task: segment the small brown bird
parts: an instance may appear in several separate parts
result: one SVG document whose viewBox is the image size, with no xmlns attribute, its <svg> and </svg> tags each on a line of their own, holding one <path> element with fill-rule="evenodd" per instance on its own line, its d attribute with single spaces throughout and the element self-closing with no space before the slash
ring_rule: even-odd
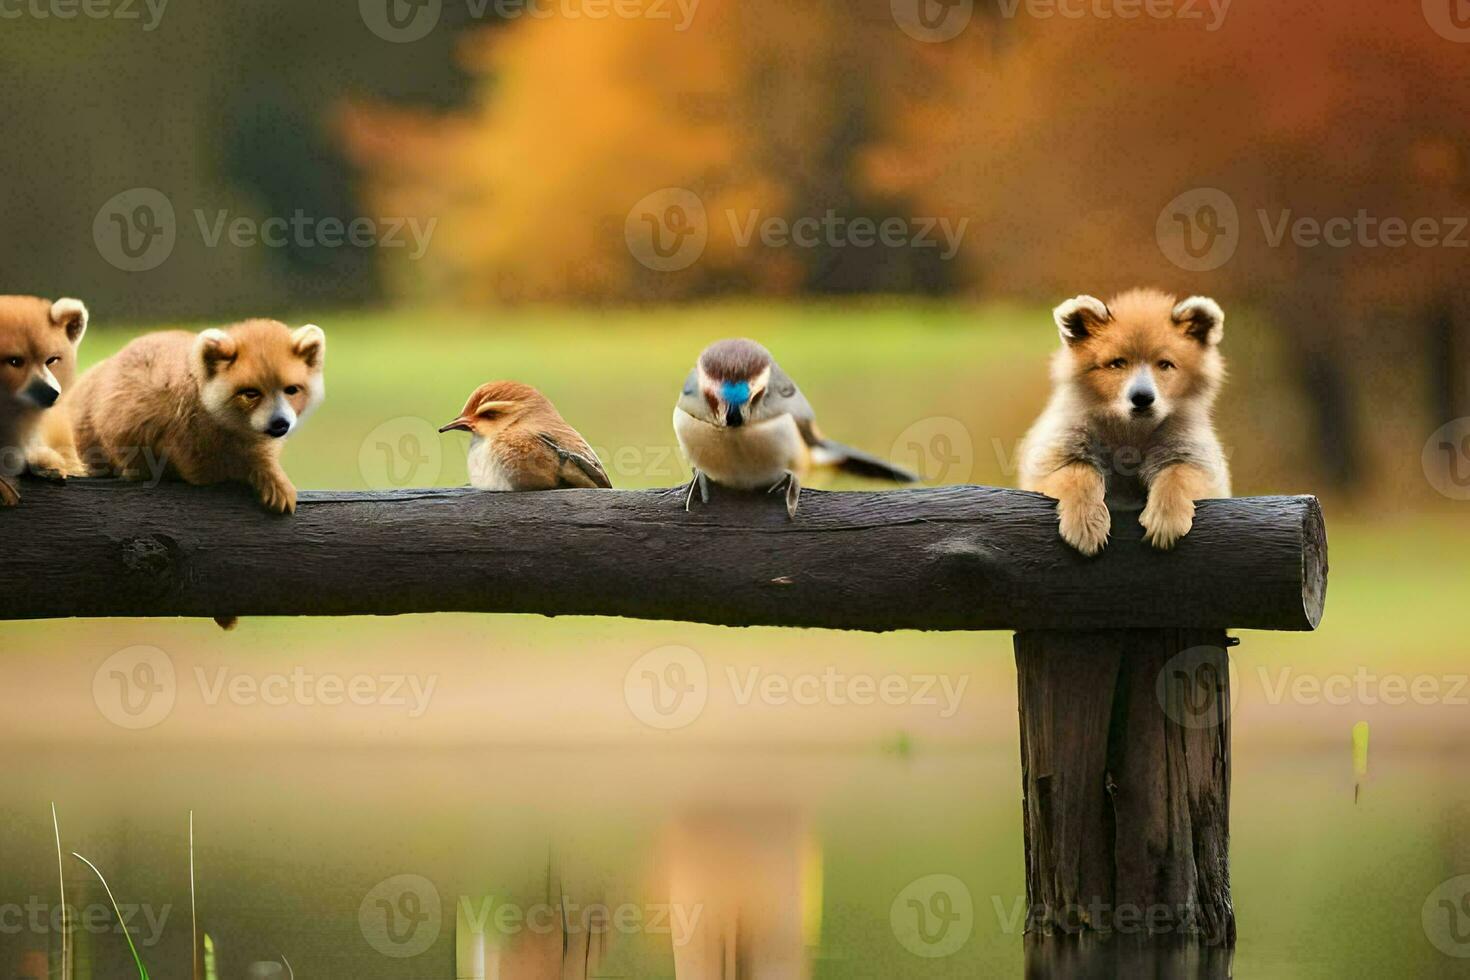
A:
<svg viewBox="0 0 1470 980">
<path fill-rule="evenodd" d="M 536 389 L 510 380 L 485 383 L 471 395 L 460 416 L 438 431 L 463 430 L 472 434 L 468 457 L 470 483 L 477 488 L 496 491 L 528 491 L 573 488 L 611 488 L 611 483 L 600 461 L 583 437 L 563 419 L 552 403 Z"/>
</svg>

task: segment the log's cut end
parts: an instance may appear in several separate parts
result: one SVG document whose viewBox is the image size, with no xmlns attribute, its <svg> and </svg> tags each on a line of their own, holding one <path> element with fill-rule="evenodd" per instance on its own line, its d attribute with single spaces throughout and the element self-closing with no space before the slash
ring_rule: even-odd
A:
<svg viewBox="0 0 1470 980">
<path fill-rule="evenodd" d="M 1302 560 L 1303 606 L 1307 624 L 1306 629 L 1316 629 L 1320 623 L 1325 609 L 1328 569 L 1328 548 L 1325 522 L 1320 502 L 1314 497 L 1309 496 L 1301 498 L 1306 504 L 1303 519 L 1303 553 Z"/>
<path fill-rule="evenodd" d="M 683 489 L 639 491 L 583 490 L 509 494 L 459 489 L 302 493 L 294 516 L 267 515 L 244 487 L 156 486 L 82 479 L 59 486 L 26 480 L 20 507 L 0 510 L 7 551 L 0 565 L 0 620 L 72 617 L 366 615 L 461 612 L 618 616 L 742 626 L 812 627 L 872 631 L 902 630 L 1218 628 L 1311 630 L 1321 619 L 1328 565 L 1321 509 L 1312 496 L 1201 500 L 1192 531 L 1167 553 L 1146 545 L 1136 512 L 1114 512 L 1110 543 L 1098 558 L 1085 558 L 1060 540 L 1054 501 L 1034 493 L 970 486 L 876 492 L 804 492 L 794 521 L 776 496 L 715 490 L 711 501 L 686 512 Z"/>
</svg>

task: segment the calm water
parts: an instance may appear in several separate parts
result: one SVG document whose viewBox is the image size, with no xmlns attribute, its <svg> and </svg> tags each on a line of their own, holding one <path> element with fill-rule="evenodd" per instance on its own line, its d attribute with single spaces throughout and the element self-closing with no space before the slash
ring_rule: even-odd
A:
<svg viewBox="0 0 1470 980">
<path fill-rule="evenodd" d="M 6 971 L 15 971 L 53 938 L 26 906 L 54 907 L 57 882 L 48 801 L 59 800 L 64 844 L 96 862 L 131 915 L 143 958 L 154 978 L 186 977 L 190 929 L 186 813 L 195 810 L 199 922 L 216 944 L 220 977 L 273 977 L 282 954 L 300 977 L 448 978 L 477 955 L 502 958 L 502 977 L 519 975 L 561 935 L 537 926 L 560 899 L 576 918 L 597 905 L 618 917 L 594 949 L 600 977 L 673 977 L 676 945 L 686 958 L 699 924 L 727 923 L 737 907 L 761 963 L 783 964 L 791 949 L 812 978 L 1020 976 L 1023 972 L 1021 835 L 1016 754 L 1008 747 L 936 752 L 689 749 L 622 743 L 598 751 L 534 748 L 326 750 L 284 745 L 225 750 L 8 747 L 0 809 L 5 822 L 0 946 Z M 1232 861 L 1240 937 L 1234 965 L 1240 977 L 1470 976 L 1434 943 L 1470 955 L 1470 920 L 1451 920 L 1430 897 L 1443 881 L 1466 870 L 1470 786 L 1451 758 L 1384 747 L 1359 804 L 1337 753 L 1244 747 L 1236 756 Z M 97 977 L 127 977 L 132 966 L 123 940 L 93 912 L 81 943 Z M 943 940 L 915 951 L 910 898 L 950 918 Z M 68 897 L 87 909 L 104 900 L 85 866 L 68 858 Z M 469 941 L 475 922 L 506 925 L 504 941 Z"/>
</svg>

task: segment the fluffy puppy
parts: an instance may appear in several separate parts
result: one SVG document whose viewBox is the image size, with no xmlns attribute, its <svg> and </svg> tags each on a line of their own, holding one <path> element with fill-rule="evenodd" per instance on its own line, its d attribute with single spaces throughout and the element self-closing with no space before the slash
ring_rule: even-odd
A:
<svg viewBox="0 0 1470 980">
<path fill-rule="evenodd" d="M 24 472 L 56 480 L 82 473 L 66 439 L 56 448 L 43 441 L 42 423 L 64 391 L 72 388 L 78 347 L 86 331 L 89 317 L 86 306 L 77 299 L 48 300 L 27 296 L 0 296 L 0 506 L 16 506 L 21 498 L 14 477 Z"/>
<path fill-rule="evenodd" d="M 90 473 L 141 480 L 174 477 L 196 485 L 243 481 L 253 488 L 264 506 L 275 513 L 294 512 L 297 493 L 278 461 L 286 438 L 323 399 L 324 331 L 312 324 L 293 330 L 279 321 L 260 319 L 194 334 L 177 330 L 142 336 L 82 375 L 68 399 L 77 446 Z"/>
<path fill-rule="evenodd" d="M 1022 487 L 1057 499 L 1061 537 L 1083 554 L 1093 556 L 1105 546 L 1111 530 L 1109 504 L 1124 508 L 1143 506 L 1139 519 L 1150 545 L 1168 550 L 1191 529 L 1196 499 L 1231 496 L 1228 464 L 1212 425 L 1212 406 L 1224 377 L 1224 363 L 1218 348 L 1223 335 L 1224 312 L 1212 298 L 1192 297 L 1181 301 L 1154 290 L 1133 290 L 1106 302 L 1082 295 L 1057 306 L 1053 315 L 1063 343 L 1052 363 L 1053 394 L 1047 407 L 1026 437 L 1020 451 Z"/>
</svg>

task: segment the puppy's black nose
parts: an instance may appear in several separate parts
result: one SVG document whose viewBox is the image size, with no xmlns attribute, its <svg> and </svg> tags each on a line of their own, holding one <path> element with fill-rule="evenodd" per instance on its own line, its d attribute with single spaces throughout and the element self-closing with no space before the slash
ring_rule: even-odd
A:
<svg viewBox="0 0 1470 980">
<path fill-rule="evenodd" d="M 1131 394 L 1130 399 L 1133 406 L 1138 409 L 1143 409 L 1151 407 L 1155 400 L 1155 396 L 1152 392 L 1146 391 L 1137 391 Z"/>
<path fill-rule="evenodd" d="M 49 408 L 56 402 L 60 395 L 60 391 L 39 379 L 35 379 L 25 388 L 25 393 L 38 405 L 43 408 Z"/>
<path fill-rule="evenodd" d="M 286 419 L 282 417 L 276 417 L 271 420 L 267 426 L 266 433 L 273 438 L 280 438 L 285 436 L 290 430 L 290 422 Z"/>
</svg>

